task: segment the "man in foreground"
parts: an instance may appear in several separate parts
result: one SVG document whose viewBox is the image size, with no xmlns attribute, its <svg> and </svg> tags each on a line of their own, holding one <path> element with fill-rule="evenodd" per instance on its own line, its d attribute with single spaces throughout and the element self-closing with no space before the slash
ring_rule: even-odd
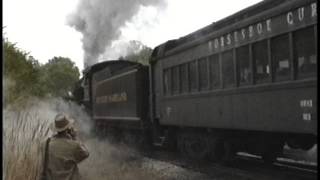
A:
<svg viewBox="0 0 320 180">
<path fill-rule="evenodd" d="M 44 167 L 45 169 L 44 179 L 51 180 L 79 180 L 80 176 L 77 164 L 86 159 L 89 155 L 88 151 L 84 145 L 79 141 L 77 140 L 76 133 L 73 126 L 74 120 L 65 114 L 59 114 L 55 117 L 55 121 L 51 127 L 54 132 L 57 132 L 46 142 L 45 159 L 45 163 Z"/>
</svg>

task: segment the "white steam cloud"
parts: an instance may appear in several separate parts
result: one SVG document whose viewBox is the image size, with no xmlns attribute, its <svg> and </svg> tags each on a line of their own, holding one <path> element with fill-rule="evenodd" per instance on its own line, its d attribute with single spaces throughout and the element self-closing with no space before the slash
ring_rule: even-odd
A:
<svg viewBox="0 0 320 180">
<path fill-rule="evenodd" d="M 127 56 L 125 55 L 135 54 L 142 50 L 143 46 L 144 46 L 141 42 L 137 41 L 130 41 L 128 42 L 124 41 L 119 40 L 112 42 L 112 45 L 107 47 L 106 50 L 105 48 L 106 53 L 101 55 L 102 58 L 105 59 L 116 59 L 122 56 L 123 57 Z"/>
<path fill-rule="evenodd" d="M 78 31 L 82 33 L 83 37 L 82 41 L 83 45 L 84 53 L 84 67 L 94 64 L 98 62 L 99 55 L 104 54 L 106 50 L 106 48 L 111 46 L 113 41 L 118 40 L 121 35 L 121 28 L 125 26 L 126 23 L 130 22 L 135 15 L 139 12 L 140 8 L 145 7 L 152 6 L 158 9 L 162 9 L 166 7 L 166 0 L 119 0 L 115 1 L 111 0 L 80 0 L 77 8 L 75 12 L 69 16 L 67 20 L 69 25 L 74 28 Z"/>
</svg>

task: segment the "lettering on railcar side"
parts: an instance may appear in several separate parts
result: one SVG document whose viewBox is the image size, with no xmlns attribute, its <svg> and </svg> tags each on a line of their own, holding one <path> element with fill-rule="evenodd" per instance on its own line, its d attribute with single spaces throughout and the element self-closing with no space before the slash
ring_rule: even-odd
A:
<svg viewBox="0 0 320 180">
<path fill-rule="evenodd" d="M 304 7 L 302 7 L 298 9 L 298 18 L 301 22 L 304 18 Z"/>
<path fill-rule="evenodd" d="M 301 100 L 300 101 L 300 107 L 304 109 L 303 111 L 309 111 L 307 110 L 313 107 L 313 103 L 312 99 L 303 99 Z M 312 117 L 310 112 L 303 112 L 302 115 L 302 120 L 305 121 L 311 121 Z"/>
<path fill-rule="evenodd" d="M 294 24 L 293 23 L 293 13 L 292 12 L 288 12 L 287 15 L 287 23 L 290 25 Z"/>
<path fill-rule="evenodd" d="M 234 41 L 237 42 L 238 42 L 238 32 L 236 30 L 234 33 Z"/>
<path fill-rule="evenodd" d="M 230 45 L 231 43 L 231 34 L 228 34 L 227 37 L 227 44 Z"/>
<path fill-rule="evenodd" d="M 250 25 L 249 28 L 249 37 L 253 37 L 254 30 L 252 25 Z"/>
<path fill-rule="evenodd" d="M 317 15 L 317 3 L 312 3 L 311 6 L 311 15 L 312 17 L 316 17 Z"/>
<path fill-rule="evenodd" d="M 257 26 L 257 31 L 259 35 L 262 33 L 262 23 L 258 23 Z"/>
<path fill-rule="evenodd" d="M 167 107 L 166 110 L 167 117 L 168 115 L 169 117 L 172 111 L 172 108 L 171 107 Z"/>
<path fill-rule="evenodd" d="M 96 97 L 96 101 L 95 101 L 97 104 L 106 103 L 123 102 L 126 102 L 127 100 L 127 93 L 125 92 L 121 92 L 123 93 L 116 93 L 109 95 L 102 96 Z"/>
<path fill-rule="evenodd" d="M 302 119 L 305 121 L 311 121 L 311 113 L 303 113 L 302 115 Z"/>
<path fill-rule="evenodd" d="M 289 28 L 294 28 L 304 24 L 308 22 L 315 21 L 317 17 L 317 2 L 300 7 L 277 16 L 258 22 L 249 25 L 227 33 L 217 37 L 213 40 L 208 42 L 211 51 L 214 50 L 215 51 L 221 48 L 225 48 L 231 46 L 233 46 L 239 43 L 245 42 L 256 39 L 261 37 L 266 36 L 279 31 L 279 32 L 284 31 Z"/>
<path fill-rule="evenodd" d="M 300 100 L 300 107 L 305 108 L 305 107 L 310 108 L 314 107 L 313 106 L 312 101 L 312 99 L 303 99 L 305 100 Z"/>
<path fill-rule="evenodd" d="M 267 27 L 267 31 L 271 32 L 272 31 L 271 26 L 271 19 L 267 19 L 269 20 L 266 20 Z"/>
</svg>

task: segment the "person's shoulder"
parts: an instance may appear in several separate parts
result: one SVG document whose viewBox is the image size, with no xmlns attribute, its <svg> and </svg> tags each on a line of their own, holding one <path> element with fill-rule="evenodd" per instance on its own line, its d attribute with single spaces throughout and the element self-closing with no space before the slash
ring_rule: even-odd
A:
<svg viewBox="0 0 320 180">
<path fill-rule="evenodd" d="M 77 140 L 71 139 L 64 139 L 64 141 L 71 145 L 78 146 L 82 145 L 81 144 L 81 142 Z"/>
<path fill-rule="evenodd" d="M 47 147 L 48 139 L 50 138 L 45 138 L 41 140 L 40 141 L 39 146 L 40 144 L 40 148 L 42 151 L 46 151 L 45 150 Z"/>
<path fill-rule="evenodd" d="M 46 139 L 41 139 L 40 142 L 40 147 L 43 148 L 46 146 L 47 140 L 49 138 L 44 138 Z"/>
<path fill-rule="evenodd" d="M 51 140 L 51 142 L 57 142 L 60 143 L 58 142 L 62 143 L 75 144 L 77 143 L 75 142 L 74 141 L 74 140 L 67 138 L 56 137 L 52 137 Z"/>
</svg>

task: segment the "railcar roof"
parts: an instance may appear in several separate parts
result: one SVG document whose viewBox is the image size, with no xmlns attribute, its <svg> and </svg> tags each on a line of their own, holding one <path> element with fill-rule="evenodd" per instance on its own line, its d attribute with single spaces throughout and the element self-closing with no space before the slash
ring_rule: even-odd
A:
<svg viewBox="0 0 320 180">
<path fill-rule="evenodd" d="M 140 63 L 138 63 L 126 60 L 105 60 L 107 61 L 100 62 L 88 67 L 84 70 L 83 74 L 86 74 L 98 71 L 108 66 L 110 66 L 116 64 L 126 64 L 131 66 L 132 65 L 136 65 Z"/>
<path fill-rule="evenodd" d="M 233 14 L 216 22 L 214 22 L 207 26 L 180 38 L 176 39 L 170 40 L 156 47 L 154 53 L 158 53 L 156 51 L 160 50 L 160 46 L 165 46 L 165 51 L 172 49 L 180 45 L 194 40 L 202 36 L 208 35 L 210 33 L 217 30 L 235 23 L 239 21 L 258 14 L 266 10 L 270 9 L 286 2 L 294 1 L 292 0 L 263 0 L 263 1 L 248 7 Z M 153 56 L 157 54 L 153 54 L 152 56 Z"/>
<path fill-rule="evenodd" d="M 258 14 L 259 13 L 266 10 L 277 6 L 284 3 L 293 0 L 263 0 L 263 1 L 248 7 L 222 19 L 216 22 L 214 22 L 207 26 L 198 30 L 178 39 L 180 44 L 181 43 L 185 43 L 183 42 L 186 41 L 194 39 L 200 36 L 208 34 L 213 31 L 235 23 L 239 21 Z"/>
</svg>

